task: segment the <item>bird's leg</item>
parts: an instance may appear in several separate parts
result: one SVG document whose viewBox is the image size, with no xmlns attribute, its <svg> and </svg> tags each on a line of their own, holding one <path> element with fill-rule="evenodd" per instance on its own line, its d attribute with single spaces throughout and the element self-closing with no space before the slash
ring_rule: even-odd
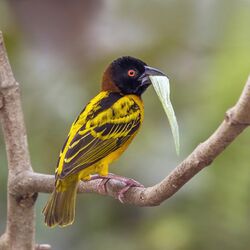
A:
<svg viewBox="0 0 250 250">
<path fill-rule="evenodd" d="M 107 187 L 106 185 L 107 183 L 110 179 L 107 174 L 107 176 L 102 176 L 97 174 L 91 175 L 91 178 L 89 180 L 89 181 L 94 180 L 102 179 L 102 181 L 98 185 L 97 190 L 98 188 L 98 192 L 102 193 L 104 191 L 106 194 L 107 192 Z"/>
<path fill-rule="evenodd" d="M 101 190 L 105 189 L 105 192 L 107 192 L 107 186 L 106 186 L 109 180 L 116 180 L 125 183 L 125 187 L 121 189 L 118 193 L 118 198 L 121 203 L 123 203 L 124 194 L 132 187 L 144 187 L 142 184 L 133 179 L 129 178 L 128 178 L 110 173 L 108 175 L 104 176 L 96 175 L 92 175 L 90 180 L 102 179 L 102 181 L 99 185 L 101 189 Z"/>
</svg>

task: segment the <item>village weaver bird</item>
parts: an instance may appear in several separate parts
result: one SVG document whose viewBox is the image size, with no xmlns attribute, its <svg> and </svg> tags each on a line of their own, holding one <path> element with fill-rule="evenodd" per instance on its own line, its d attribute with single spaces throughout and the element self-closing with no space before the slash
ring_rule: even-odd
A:
<svg viewBox="0 0 250 250">
<path fill-rule="evenodd" d="M 66 226 L 73 223 L 75 215 L 75 206 L 77 189 L 79 181 L 90 181 L 93 174 L 97 174 L 101 177 L 108 177 L 109 169 L 109 165 L 123 153 L 136 135 L 143 121 L 144 113 L 144 108 L 141 96 L 147 88 L 151 85 L 150 76 L 155 75 L 165 75 L 155 68 L 148 67 L 145 63 L 138 59 L 126 56 L 119 58 L 111 63 L 104 72 L 101 85 L 101 92 L 90 101 L 73 123 L 71 127 L 65 143 L 60 153 L 57 167 L 55 173 L 55 187 L 52 194 L 43 210 L 46 224 L 51 227 L 58 225 L 61 226 Z M 128 182 L 128 186 L 136 185 L 136 182 L 132 184 Z"/>
</svg>

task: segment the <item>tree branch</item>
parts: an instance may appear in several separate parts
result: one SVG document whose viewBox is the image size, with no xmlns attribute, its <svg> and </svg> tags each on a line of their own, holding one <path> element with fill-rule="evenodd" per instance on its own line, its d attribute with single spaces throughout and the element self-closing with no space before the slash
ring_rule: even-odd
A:
<svg viewBox="0 0 250 250">
<path fill-rule="evenodd" d="M 249 78 L 241 95 L 236 105 L 228 111 L 226 112 L 225 119 L 215 132 L 204 142 L 198 145 L 194 151 L 168 175 L 164 180 L 152 187 L 144 188 L 131 188 L 125 193 L 124 202 L 140 206 L 154 206 L 159 204 L 174 194 L 197 173 L 205 167 L 211 164 L 214 159 L 250 124 L 250 78 Z M 29 172 L 22 175 L 20 175 L 16 181 L 16 192 L 23 193 L 33 190 L 36 192 L 43 192 L 47 193 L 52 191 L 54 186 L 54 176 Z M 95 192 L 104 195 L 108 195 L 117 198 L 117 194 L 125 185 L 125 184 L 116 180 L 110 180 L 108 183 L 108 193 L 106 194 L 103 190 L 97 189 L 102 180 L 94 180 L 87 182 L 81 182 L 79 186 L 79 192 Z"/>
<path fill-rule="evenodd" d="M 0 249 L 50 249 L 48 245 L 34 245 L 34 204 L 36 200 L 37 193 L 42 192 L 48 193 L 52 191 L 54 186 L 54 176 L 36 173 L 32 169 L 30 162 L 25 130 L 20 100 L 19 85 L 14 79 L 3 43 L 2 35 L 0 32 L 0 110 L 2 127 L 5 139 L 9 170 L 8 187 L 8 203 L 7 228 L 5 233 L 0 239 Z M 250 123 L 250 77 L 236 105 L 227 112 L 224 120 L 215 132 L 204 142 L 198 145 L 192 153 L 181 163 L 164 179 L 159 183 L 151 187 L 146 188 L 132 187 L 125 193 L 124 202 L 139 206 L 156 206 L 173 195 L 196 174 L 211 163 Z M 117 198 L 120 190 L 125 187 L 125 183 L 115 180 L 110 180 L 107 184 L 107 192 L 98 188 L 102 180 L 94 180 L 87 182 L 81 182 L 78 190 L 80 193 L 91 192 L 107 195 Z"/>
<path fill-rule="evenodd" d="M 7 222 L 5 234 L 1 237 L 0 242 L 1 249 L 11 249 L 30 250 L 35 248 L 34 238 L 35 234 L 35 221 L 34 204 L 38 195 L 32 190 L 27 191 L 24 195 L 14 195 L 12 189 L 13 190 L 16 184 L 15 182 L 18 175 L 26 171 L 32 173 L 32 169 L 30 161 L 26 133 L 21 105 L 20 97 L 19 84 L 15 81 L 8 59 L 4 45 L 2 33 L 0 31 L 0 93 L 1 103 L 0 116 L 6 147 L 9 174 L 8 175 L 7 218 Z"/>
<path fill-rule="evenodd" d="M 206 166 L 210 165 L 215 158 L 250 124 L 250 76 L 238 101 L 235 106 L 226 112 L 225 119 L 215 132 L 204 142 L 198 145 L 192 153 L 181 163 L 164 179 L 159 183 L 154 186 L 146 188 L 132 187 L 127 191 L 123 200 L 124 202 L 138 206 L 154 206 L 158 205 L 173 195 L 186 183 L 195 175 Z M 15 182 L 20 184 L 16 186 L 18 192 L 25 193 L 31 190 L 38 192 L 43 192 L 47 193 L 52 191 L 54 186 L 54 176 L 35 173 L 27 173 Z M 79 192 L 94 192 L 104 195 L 108 195 L 117 198 L 120 190 L 124 188 L 125 184 L 116 180 L 109 180 L 107 187 L 107 194 L 105 191 L 98 188 L 102 180 L 94 180 L 87 182 L 81 182 L 79 186 Z"/>
</svg>

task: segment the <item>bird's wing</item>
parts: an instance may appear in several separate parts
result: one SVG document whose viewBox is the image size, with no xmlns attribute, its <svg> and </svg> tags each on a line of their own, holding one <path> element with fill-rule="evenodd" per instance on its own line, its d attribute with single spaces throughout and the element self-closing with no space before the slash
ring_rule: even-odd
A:
<svg viewBox="0 0 250 250">
<path fill-rule="evenodd" d="M 127 96 L 124 96 L 117 101 L 110 107 L 100 112 L 94 117 L 86 122 L 77 132 L 65 150 L 67 150 L 63 161 L 62 171 L 60 173 L 59 177 L 63 178 L 70 174 L 75 173 L 96 163 L 124 145 L 126 141 L 134 135 L 140 126 L 142 119 L 141 109 L 135 101 Z"/>
</svg>

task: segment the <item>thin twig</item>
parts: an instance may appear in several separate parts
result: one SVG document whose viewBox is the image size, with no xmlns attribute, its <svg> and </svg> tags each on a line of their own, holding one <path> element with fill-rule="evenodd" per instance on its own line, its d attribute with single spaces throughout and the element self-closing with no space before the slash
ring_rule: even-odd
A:
<svg viewBox="0 0 250 250">
<path fill-rule="evenodd" d="M 36 244 L 35 246 L 35 250 L 51 250 L 51 246 L 47 244 Z"/>
</svg>

